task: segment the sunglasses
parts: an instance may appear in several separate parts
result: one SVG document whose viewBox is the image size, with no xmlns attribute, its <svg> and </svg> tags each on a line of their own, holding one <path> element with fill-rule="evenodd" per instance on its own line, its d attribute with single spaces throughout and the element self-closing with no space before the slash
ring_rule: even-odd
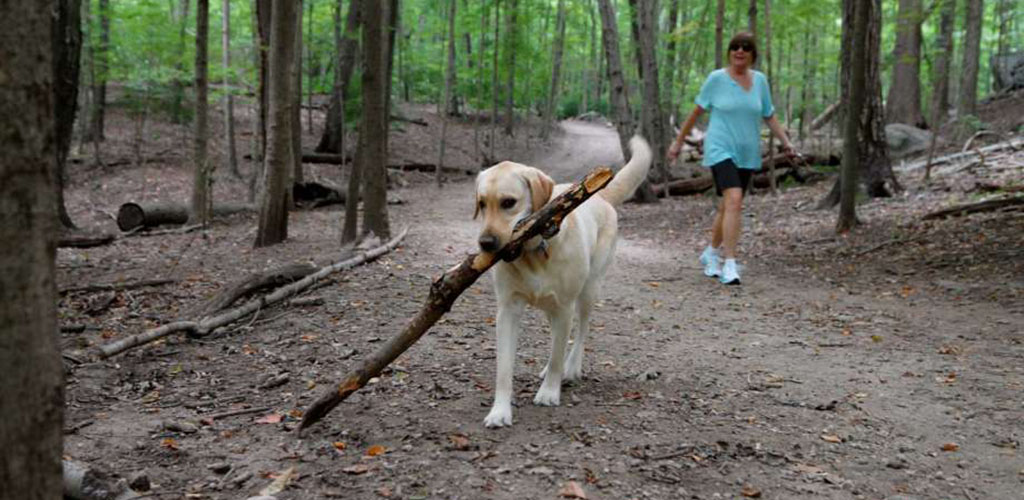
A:
<svg viewBox="0 0 1024 500">
<path fill-rule="evenodd" d="M 749 53 L 753 52 L 754 48 L 753 44 L 748 42 L 742 42 L 738 43 L 730 44 L 728 48 L 731 51 L 736 51 L 741 50 L 745 51 Z"/>
</svg>

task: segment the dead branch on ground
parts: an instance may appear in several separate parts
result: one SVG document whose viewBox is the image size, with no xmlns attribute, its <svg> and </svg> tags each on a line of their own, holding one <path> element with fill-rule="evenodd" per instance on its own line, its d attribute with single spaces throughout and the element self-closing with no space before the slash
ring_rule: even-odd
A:
<svg viewBox="0 0 1024 500">
<path fill-rule="evenodd" d="M 583 179 L 517 225 L 511 240 L 495 254 L 485 253 L 468 255 L 459 265 L 450 269 L 432 283 L 428 297 L 416 316 L 411 319 L 403 331 L 390 339 L 375 352 L 363 360 L 362 364 L 350 372 L 334 387 L 325 392 L 306 412 L 298 427 L 299 432 L 320 420 L 350 395 L 358 390 L 416 342 L 450 309 L 456 299 L 484 273 L 500 259 L 510 261 L 519 256 L 525 243 L 532 238 L 539 235 L 550 237 L 557 233 L 561 221 L 574 209 L 608 184 L 614 176 L 610 169 L 602 167 L 591 172 Z"/>
<path fill-rule="evenodd" d="M 271 294 L 254 299 L 241 306 L 213 317 L 209 317 L 196 321 L 178 321 L 151 330 L 102 345 L 92 349 L 91 358 L 105 359 L 142 345 L 149 343 L 177 332 L 184 332 L 196 336 L 204 336 L 214 329 L 229 324 L 272 304 L 280 302 L 310 287 L 320 280 L 333 273 L 371 261 L 395 249 L 408 232 L 407 228 L 386 244 L 337 263 L 324 267 L 300 280 L 278 289 Z"/>
<path fill-rule="evenodd" d="M 178 280 L 172 279 L 149 279 L 136 281 L 109 283 L 99 283 L 64 287 L 60 288 L 59 293 L 63 295 L 73 292 L 119 291 L 155 286 L 159 286 L 176 282 Z"/>
<path fill-rule="evenodd" d="M 1024 196 L 1010 196 L 1012 197 L 1001 198 L 972 203 L 962 204 L 931 212 L 923 216 L 921 220 L 929 220 L 947 217 L 963 216 L 968 214 L 995 211 L 1010 207 L 1024 205 Z"/>
<path fill-rule="evenodd" d="M 219 293 L 203 305 L 196 309 L 196 316 L 203 317 L 220 312 L 230 306 L 239 299 L 257 292 L 286 285 L 294 282 L 317 271 L 317 267 L 309 263 L 292 263 L 271 270 L 255 273 L 240 279 L 228 285 Z"/>
</svg>

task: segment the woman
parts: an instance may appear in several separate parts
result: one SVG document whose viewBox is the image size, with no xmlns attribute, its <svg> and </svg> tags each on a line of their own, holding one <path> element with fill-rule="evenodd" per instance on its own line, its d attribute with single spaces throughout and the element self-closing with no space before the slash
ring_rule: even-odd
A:
<svg viewBox="0 0 1024 500">
<path fill-rule="evenodd" d="M 717 194 L 721 197 L 712 227 L 711 243 L 699 257 L 706 276 L 719 278 L 723 284 L 740 284 L 739 272 L 736 262 L 736 249 L 741 229 L 742 199 L 749 185 L 752 174 L 761 167 L 760 134 L 760 123 L 762 119 L 781 142 L 786 153 L 792 156 L 796 153 L 783 128 L 775 116 L 768 83 L 765 75 L 750 68 L 757 61 L 757 49 L 752 35 L 744 31 L 734 36 L 728 46 L 729 63 L 727 67 L 713 71 L 706 79 L 695 101 L 696 107 L 688 117 L 668 152 L 670 162 L 678 156 L 684 138 L 688 136 L 697 119 L 706 111 L 711 111 L 710 122 L 704 141 L 702 165 L 711 169 Z"/>
</svg>

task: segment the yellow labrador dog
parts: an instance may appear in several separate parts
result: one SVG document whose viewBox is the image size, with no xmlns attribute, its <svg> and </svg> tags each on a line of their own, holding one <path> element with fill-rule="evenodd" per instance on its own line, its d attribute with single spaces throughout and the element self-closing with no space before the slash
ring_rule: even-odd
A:
<svg viewBox="0 0 1024 500">
<path fill-rule="evenodd" d="M 542 374 L 543 382 L 534 399 L 535 405 L 559 406 L 561 383 L 581 378 L 584 344 L 589 328 L 589 317 L 599 289 L 600 281 L 612 261 L 617 239 L 617 215 L 615 207 L 630 197 L 646 177 L 651 163 L 652 153 L 645 140 L 636 135 L 629 143 L 633 156 L 606 188 L 574 210 L 562 223 L 559 233 L 546 241 L 538 236 L 525 245 L 521 257 L 511 262 L 500 262 L 496 265 L 494 278 L 497 300 L 497 365 L 494 404 L 483 423 L 489 428 L 512 425 L 512 389 L 516 347 L 522 316 L 527 303 L 545 312 L 551 326 L 552 346 L 549 361 Z M 554 196 L 568 188 L 569 184 L 555 185 L 552 179 L 536 168 L 506 161 L 486 169 L 478 175 L 476 185 L 476 215 L 483 215 L 483 228 L 477 241 L 483 252 L 496 252 L 509 241 L 515 224 L 542 207 Z M 578 318 L 578 328 L 571 351 L 566 355 L 567 342 L 574 318 Z"/>
</svg>

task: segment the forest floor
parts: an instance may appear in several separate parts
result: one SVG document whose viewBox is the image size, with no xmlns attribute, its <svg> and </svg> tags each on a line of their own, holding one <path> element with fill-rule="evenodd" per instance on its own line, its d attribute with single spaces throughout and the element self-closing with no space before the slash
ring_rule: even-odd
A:
<svg viewBox="0 0 1024 500">
<path fill-rule="evenodd" d="M 143 474 L 150 482 L 149 498 L 234 499 L 255 495 L 276 480 L 288 483 L 279 499 L 350 498 L 560 498 L 574 482 L 587 498 L 956 499 L 1020 498 L 1024 477 L 1024 213 L 1008 211 L 922 221 L 928 211 L 987 196 L 974 190 L 978 182 L 1021 186 L 1024 151 L 979 166 L 949 165 L 935 170 L 932 184 L 921 184 L 921 170 L 896 170 L 906 190 L 892 198 L 866 201 L 857 206 L 862 225 L 845 237 L 834 235 L 835 211 L 813 209 L 832 182 L 784 187 L 776 196 L 762 191 L 746 199 L 741 254 L 744 285 L 729 288 L 703 276 L 697 263 L 713 213 L 714 197 L 697 196 L 621 206 L 619 250 L 596 309 L 581 382 L 565 387 L 560 408 L 532 405 L 550 344 L 545 320 L 531 311 L 520 338 L 515 377 L 515 426 L 491 431 L 481 424 L 491 404 L 494 373 L 494 296 L 489 275 L 467 291 L 435 328 L 368 386 L 352 396 L 300 439 L 292 432 L 307 405 L 406 324 L 420 307 L 432 280 L 476 248 L 472 176 L 457 176 L 438 189 L 431 174 L 407 173 L 388 208 L 392 231 L 411 228 L 400 248 L 367 265 L 334 275 L 326 285 L 304 294 L 322 298 L 322 305 L 273 306 L 198 340 L 175 335 L 105 361 L 67 365 L 65 457 L 105 468 L 126 478 Z M 341 207 L 291 212 L 287 243 L 254 250 L 255 216 L 247 213 L 216 221 L 208 231 L 119 238 L 109 246 L 58 251 L 58 288 L 163 277 L 173 283 L 126 291 L 61 293 L 60 325 L 84 325 L 84 331 L 61 333 L 65 352 L 72 353 L 182 318 L 239 276 L 295 262 L 326 264 L 340 259 Z M 123 201 L 187 200 L 191 182 L 188 130 L 158 122 L 147 125 L 144 164 L 98 167 L 88 159 L 71 167 L 67 196 L 72 219 L 90 231 L 116 231 L 112 218 Z M 522 126 L 491 155 L 537 165 L 560 181 L 574 180 L 594 166 L 621 162 L 616 134 L 598 123 L 565 122 L 548 143 L 538 139 L 536 127 Z M 436 157 L 437 118 L 426 108 L 407 108 L 404 113 L 429 120 L 427 126 L 404 124 L 390 136 L 396 161 Z M 132 157 L 132 121 L 115 110 L 111 114 L 105 161 Z M 472 122 L 453 125 L 455 163 L 476 169 Z M 215 199 L 244 201 L 246 184 L 219 170 Z M 307 177 L 340 180 L 339 167 L 307 165 Z M 252 413 L 210 420 L 213 413 L 249 408 Z"/>
</svg>

